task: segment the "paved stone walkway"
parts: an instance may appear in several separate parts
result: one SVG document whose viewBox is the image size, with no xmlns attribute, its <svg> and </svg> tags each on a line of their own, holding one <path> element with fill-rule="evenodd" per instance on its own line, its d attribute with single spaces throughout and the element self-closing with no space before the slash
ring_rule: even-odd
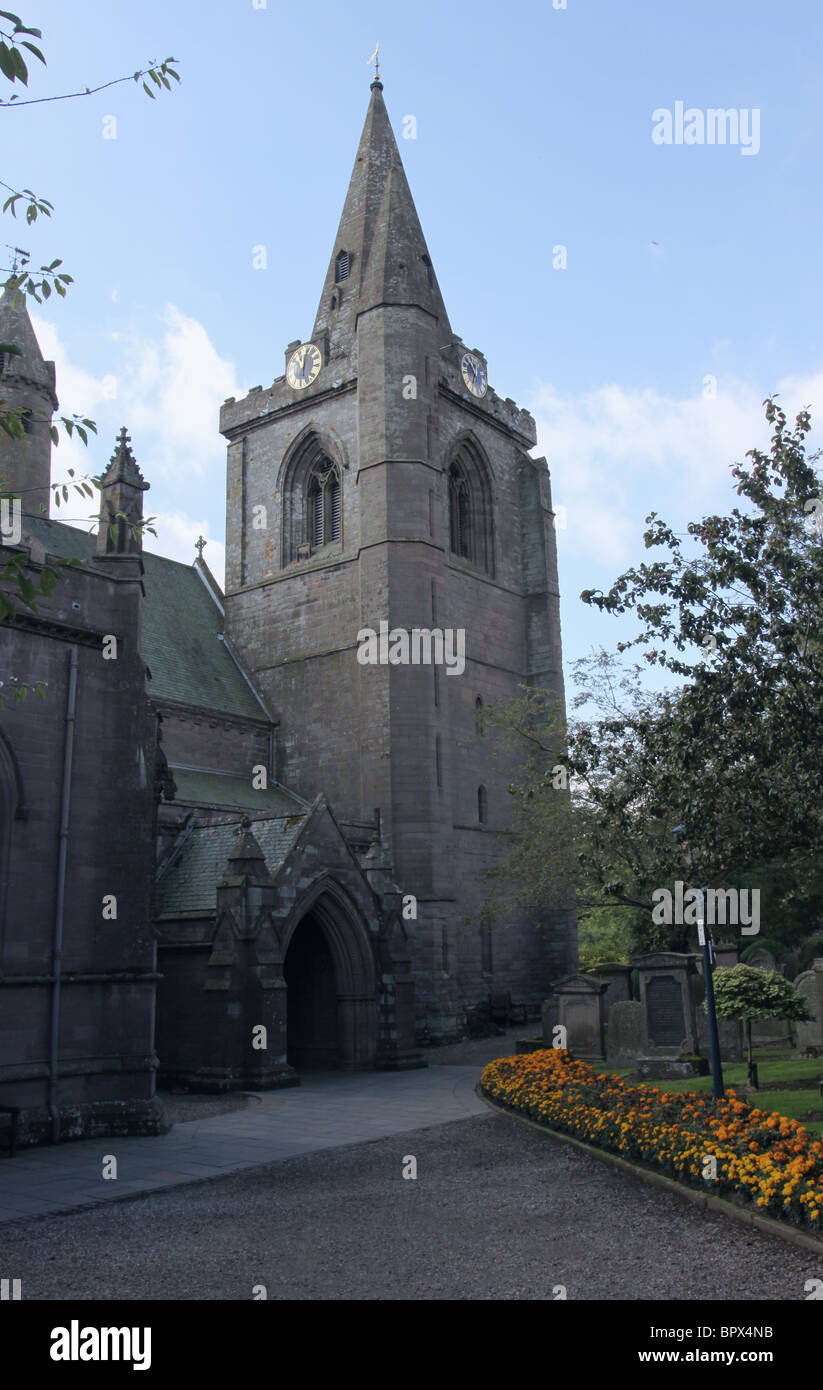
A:
<svg viewBox="0 0 823 1390">
<path fill-rule="evenodd" d="M 403 1073 L 370 1073 L 308 1077 L 300 1087 L 258 1094 L 245 1110 L 174 1125 L 170 1132 L 162 1137 L 103 1138 L 23 1150 L 12 1160 L 0 1159 L 0 1221 L 50 1214 L 238 1172 L 283 1159 L 382 1138 L 489 1112 L 473 1091 L 481 1068 L 467 1065 L 442 1065 Z M 117 1179 L 103 1179 L 104 1156 L 117 1158 Z"/>
</svg>

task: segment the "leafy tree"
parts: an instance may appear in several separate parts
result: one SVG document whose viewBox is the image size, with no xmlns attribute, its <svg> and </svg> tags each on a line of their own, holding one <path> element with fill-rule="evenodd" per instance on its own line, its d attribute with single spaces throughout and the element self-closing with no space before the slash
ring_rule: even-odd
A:
<svg viewBox="0 0 823 1390">
<path fill-rule="evenodd" d="M 585 908 L 579 911 L 579 960 L 581 969 L 592 969 L 601 964 L 616 961 L 627 962 L 639 943 L 644 940 L 647 923 L 647 914 L 641 910 L 614 904 L 607 904 L 602 906 Z"/>
<path fill-rule="evenodd" d="M 745 1022 L 749 1084 L 756 1084 L 752 1048 L 751 1025 L 753 1021 L 771 1018 L 778 1018 L 799 1021 L 809 1021 L 812 1017 L 803 998 L 792 983 L 776 972 L 763 970 L 740 963 L 732 967 L 718 967 L 712 972 L 716 1010 L 718 1016 Z"/>
<path fill-rule="evenodd" d="M 506 859 L 488 875 L 491 889 L 483 913 L 492 919 L 520 904 L 541 916 L 576 905 L 584 925 L 581 935 L 584 959 L 589 960 L 588 931 L 609 921 L 612 936 L 622 921 L 618 935 L 625 949 L 688 949 L 684 926 L 657 926 L 651 918 L 653 888 L 684 875 L 683 851 L 672 834 L 680 806 L 667 807 L 657 794 L 661 763 L 645 756 L 650 727 L 663 718 L 665 698 L 642 689 L 639 668 L 624 670 L 613 656 L 602 652 L 573 664 L 576 691 L 568 721 L 556 693 L 525 687 L 516 699 L 487 705 L 481 721 L 496 731 L 501 756 L 519 758 L 519 778 L 508 787 L 516 803 Z M 585 927 L 588 912 L 594 915 L 589 928 Z"/>
<path fill-rule="evenodd" d="M 42 30 L 25 24 L 17 14 L 0 9 L 0 73 L 11 84 L 28 88 L 30 53 L 45 67 L 46 57 L 32 39 L 42 39 Z M 36 611 L 38 597 L 47 597 L 54 589 L 60 571 L 50 564 L 41 569 L 37 585 L 29 575 L 23 553 L 10 551 L 0 569 L 0 581 L 7 581 L 0 595 L 0 622 L 14 613 L 16 602 Z M 23 299 L 28 295 L 40 304 L 54 292 L 64 298 L 73 277 L 58 268 L 63 264 L 59 257 L 31 272 L 29 253 L 17 246 L 3 289 Z M 105 89 L 129 81 L 142 82 L 143 90 L 153 100 L 157 90 L 171 90 L 170 78 L 181 81 L 173 65 L 177 60 L 171 57 L 161 62 L 154 60 L 145 68 L 94 87 L 56 95 L 24 99 L 16 91 L 6 100 L 0 99 L 0 107 L 7 108 L 86 97 Z M 27 226 L 35 222 L 39 216 L 52 217 L 53 203 L 28 188 L 18 188 L 0 179 L 0 186 L 8 193 L 1 211 L 15 218 L 24 211 Z M 24 434 L 24 408 L 11 406 L 0 397 L 0 433 L 12 440 L 21 440 Z M 92 483 L 99 485 L 99 477 L 76 478 L 73 469 L 69 469 L 69 484 L 50 484 L 55 504 L 68 500 L 70 488 L 82 497 L 93 497 Z M 90 433 L 96 433 L 96 422 L 76 414 L 58 417 L 69 439 L 75 434 L 87 445 Z M 116 520 L 129 524 L 133 534 L 145 531 L 154 534 L 150 517 L 135 525 L 120 513 Z M 0 354 L 20 356 L 17 346 L 0 342 Z M 52 442 L 58 446 L 60 437 L 58 425 L 49 424 Z M 20 495 L 0 490 L 1 500 L 10 502 Z M 29 688 L 24 683 L 16 682 L 16 699 Z M 0 693 L 0 706 L 5 702 Z"/>
<path fill-rule="evenodd" d="M 647 520 L 645 547 L 664 551 L 664 557 L 629 569 L 606 593 L 585 591 L 582 599 L 606 612 L 637 614 L 642 628 L 636 637 L 574 665 L 576 692 L 567 724 L 556 695 L 531 689 L 486 713 L 509 750 L 519 749 L 522 773 L 511 789 L 517 804 L 507 860 L 496 873 L 490 902 L 494 911 L 507 877 L 518 900 L 532 907 L 554 902 L 570 884 L 584 909 L 613 904 L 642 912 L 631 919 L 636 946 L 689 949 L 688 927 L 651 928 L 652 891 L 681 879 L 686 886 L 757 889 L 768 933 L 787 945 L 803 938 L 823 913 L 823 546 L 823 504 L 817 466 L 820 454 L 806 455 L 811 413 L 801 410 L 792 428 L 773 398 L 763 404 L 772 432 L 769 452 L 753 449 L 731 470 L 742 503 L 725 516 L 713 515 L 688 525 L 689 545 L 653 512 Z M 639 648 L 649 663 L 671 675 L 671 688 L 653 694 L 642 683 L 643 665 L 623 668 L 626 653 Z"/>
<path fill-rule="evenodd" d="M 647 549 L 661 548 L 667 557 L 631 568 L 605 593 L 586 591 L 582 599 L 607 613 L 635 612 L 642 624 L 640 634 L 617 649 L 646 648 L 645 659 L 684 681 L 681 690 L 663 699 L 640 749 L 647 773 L 653 760 L 662 759 L 654 795 L 659 804 L 677 808 L 702 879 L 712 883 L 761 882 L 770 901 L 770 933 L 796 939 L 823 908 L 823 643 L 820 636 L 823 613 L 823 505 L 817 468 L 820 452 L 807 456 L 805 440 L 811 428 L 810 410 L 800 411 L 792 428 L 782 410 L 771 397 L 763 403 L 772 432 L 770 451 L 749 450 L 750 465 L 735 465 L 731 472 L 745 505 L 687 526 L 697 553 L 686 555 L 681 537 L 652 512 L 644 538 Z"/>
</svg>

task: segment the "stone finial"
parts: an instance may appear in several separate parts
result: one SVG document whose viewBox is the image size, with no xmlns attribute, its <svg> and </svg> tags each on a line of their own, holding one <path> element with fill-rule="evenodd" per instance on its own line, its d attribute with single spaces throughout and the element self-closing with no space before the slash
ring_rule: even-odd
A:
<svg viewBox="0 0 823 1390">
<path fill-rule="evenodd" d="M 96 549 L 98 558 L 115 559 L 119 562 L 140 557 L 142 546 L 143 494 L 150 486 L 144 479 L 134 458 L 125 425 L 117 437 L 115 449 L 108 467 L 99 482 L 101 497 L 100 523 Z"/>
<path fill-rule="evenodd" d="M 124 425 L 117 438 L 114 452 L 101 482 L 102 487 L 117 483 L 124 483 L 142 491 L 148 489 L 150 485 L 144 480 L 131 449 L 131 442 Z"/>
</svg>

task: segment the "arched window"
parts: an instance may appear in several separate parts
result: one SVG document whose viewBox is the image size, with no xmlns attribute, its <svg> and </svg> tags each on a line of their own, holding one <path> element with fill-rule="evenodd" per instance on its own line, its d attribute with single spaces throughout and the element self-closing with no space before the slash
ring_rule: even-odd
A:
<svg viewBox="0 0 823 1390">
<path fill-rule="evenodd" d="M 448 465 L 449 545 L 451 554 L 490 574 L 494 573 L 492 510 L 490 471 L 478 446 L 467 436 L 456 450 Z"/>
<path fill-rule="evenodd" d="M 475 700 L 475 730 L 478 737 L 483 737 L 485 730 L 482 716 L 484 707 L 482 697 L 478 695 Z"/>
<path fill-rule="evenodd" d="M 346 250 L 341 250 L 336 257 L 335 266 L 335 283 L 339 283 L 348 278 L 350 271 L 350 259 L 349 254 Z"/>
<path fill-rule="evenodd" d="M 310 427 L 301 433 L 284 456 L 278 476 L 276 492 L 281 496 L 282 564 L 283 568 L 302 562 L 321 551 L 331 559 L 336 557 L 343 542 L 343 479 L 348 466 L 345 449 L 334 432 L 327 436 Z"/>
<path fill-rule="evenodd" d="M 469 484 L 459 464 L 456 460 L 449 469 L 449 490 L 450 544 L 452 553 L 466 559 L 472 559 L 471 548 L 471 526 Z"/>
<path fill-rule="evenodd" d="M 340 481 L 336 467 L 325 456 L 321 456 L 314 465 L 309 479 L 307 515 L 308 527 L 307 541 L 313 551 L 341 539 L 341 502 Z"/>
<path fill-rule="evenodd" d="M 484 785 L 478 786 L 477 797 L 477 811 L 478 821 L 482 824 L 486 824 L 488 820 L 487 791 Z"/>
</svg>

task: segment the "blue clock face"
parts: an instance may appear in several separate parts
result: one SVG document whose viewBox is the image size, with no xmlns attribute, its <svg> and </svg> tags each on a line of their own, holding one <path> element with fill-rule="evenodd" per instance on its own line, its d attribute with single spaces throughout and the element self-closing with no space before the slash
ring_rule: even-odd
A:
<svg viewBox="0 0 823 1390">
<path fill-rule="evenodd" d="M 488 384 L 486 368 L 482 360 L 473 354 L 468 352 L 463 355 L 461 366 L 461 371 L 464 382 L 471 393 L 478 398 L 486 394 Z"/>
</svg>

